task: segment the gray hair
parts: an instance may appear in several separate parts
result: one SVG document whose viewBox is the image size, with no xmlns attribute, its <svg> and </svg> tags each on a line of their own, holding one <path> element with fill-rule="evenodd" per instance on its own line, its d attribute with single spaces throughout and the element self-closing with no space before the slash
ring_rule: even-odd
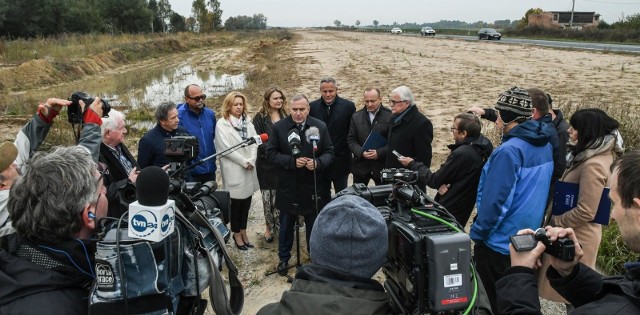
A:
<svg viewBox="0 0 640 315">
<path fill-rule="evenodd" d="M 336 80 L 332 77 L 322 77 L 320 81 L 320 85 L 322 85 L 324 83 L 331 83 L 335 86 L 337 86 Z"/>
<path fill-rule="evenodd" d="M 409 87 L 403 85 L 398 87 L 393 90 L 392 90 L 391 94 L 397 94 L 400 98 L 401 101 L 409 101 L 410 105 L 414 105 L 414 97 Z"/>
<path fill-rule="evenodd" d="M 167 120 L 168 118 L 168 112 L 172 110 L 177 108 L 176 104 L 172 102 L 166 101 L 158 105 L 155 112 L 155 118 L 157 123 L 158 123 L 163 120 Z"/>
<path fill-rule="evenodd" d="M 305 99 L 308 105 L 309 103 L 308 97 L 304 94 L 300 93 L 295 95 L 294 95 L 291 100 L 291 104 L 302 99 Z"/>
<path fill-rule="evenodd" d="M 19 236 L 29 239 L 63 240 L 73 236 L 80 232 L 83 225 L 81 214 L 86 205 L 95 202 L 98 187 L 95 175 L 96 165 L 88 151 L 84 147 L 76 146 L 70 147 L 55 147 L 50 153 L 40 152 L 36 153 L 32 159 L 27 162 L 26 171 L 13 185 L 9 195 L 8 210 L 15 229 Z"/>
<path fill-rule="evenodd" d="M 111 109 L 107 117 L 103 117 L 102 120 L 101 131 L 101 135 L 104 137 L 105 132 L 114 130 L 118 128 L 118 123 L 120 120 L 125 121 L 125 117 L 123 113 L 117 110 L 113 109 Z"/>
</svg>

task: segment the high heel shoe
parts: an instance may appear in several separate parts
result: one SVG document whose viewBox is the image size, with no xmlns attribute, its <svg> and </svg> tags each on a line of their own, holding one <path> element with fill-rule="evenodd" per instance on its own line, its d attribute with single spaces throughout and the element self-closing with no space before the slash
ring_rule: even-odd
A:
<svg viewBox="0 0 640 315">
<path fill-rule="evenodd" d="M 248 250 L 248 248 L 246 244 L 240 245 L 238 244 L 234 234 L 233 239 L 236 246 L 239 250 L 244 250 L 244 251 Z"/>
<path fill-rule="evenodd" d="M 252 243 L 248 242 L 245 242 L 245 246 L 249 248 L 253 248 L 255 247 Z"/>
<path fill-rule="evenodd" d="M 265 241 L 268 243 L 272 243 L 274 239 L 273 236 L 273 235 L 268 236 L 270 237 L 264 236 Z"/>
</svg>

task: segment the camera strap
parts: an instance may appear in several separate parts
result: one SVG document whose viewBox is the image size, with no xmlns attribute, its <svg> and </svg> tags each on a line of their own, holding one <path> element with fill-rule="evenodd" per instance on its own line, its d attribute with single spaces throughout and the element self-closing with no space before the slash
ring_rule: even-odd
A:
<svg viewBox="0 0 640 315">
<path fill-rule="evenodd" d="M 203 245 L 198 247 L 206 257 L 211 271 L 209 282 L 209 297 L 213 308 L 216 314 L 225 315 L 240 314 L 244 303 L 244 293 L 242 285 L 238 277 L 238 270 L 227 253 L 224 240 L 217 228 L 213 227 L 200 211 L 193 211 L 189 219 L 180 210 L 176 210 L 176 217 L 191 233 L 198 236 L 201 243 L 203 239 L 203 234 L 193 224 L 206 228 L 211 231 L 215 237 L 223 254 L 225 263 L 228 270 L 228 278 L 230 290 L 230 298 L 227 292 L 223 277 L 206 250 Z"/>
</svg>

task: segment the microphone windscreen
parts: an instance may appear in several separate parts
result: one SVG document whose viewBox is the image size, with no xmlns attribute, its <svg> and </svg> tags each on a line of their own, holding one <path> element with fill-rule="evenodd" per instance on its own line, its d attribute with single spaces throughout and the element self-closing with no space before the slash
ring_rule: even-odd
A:
<svg viewBox="0 0 640 315">
<path fill-rule="evenodd" d="M 320 134 L 318 128 L 314 126 L 313 126 L 306 130 L 305 135 L 308 143 L 309 142 L 312 140 L 316 140 L 319 139 Z"/>
<path fill-rule="evenodd" d="M 263 143 L 267 142 L 269 138 L 268 135 L 269 134 L 263 133 L 259 135 L 261 140 Z"/>
<path fill-rule="evenodd" d="M 146 206 L 161 206 L 166 204 L 168 198 L 169 182 L 169 178 L 166 172 L 162 168 L 155 166 L 150 166 L 143 169 L 139 174 L 136 181 L 136 194 L 139 204 Z"/>
</svg>

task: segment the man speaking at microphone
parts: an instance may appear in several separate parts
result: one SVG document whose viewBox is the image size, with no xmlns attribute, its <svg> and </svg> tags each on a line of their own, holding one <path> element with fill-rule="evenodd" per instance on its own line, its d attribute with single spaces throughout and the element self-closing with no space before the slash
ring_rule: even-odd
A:
<svg viewBox="0 0 640 315">
<path fill-rule="evenodd" d="M 293 97 L 289 106 L 290 116 L 277 122 L 273 126 L 273 133 L 268 142 L 266 150 L 267 159 L 281 170 L 276 191 L 276 208 L 280 209 L 279 256 L 278 273 L 286 276 L 293 243 L 295 221 L 298 215 L 305 216 L 307 248 L 315 219 L 318 212 L 330 201 L 330 188 L 323 179 L 324 172 L 330 165 L 334 157 L 333 148 L 326 125 L 320 120 L 309 116 L 310 108 L 308 98 L 303 94 L 298 94 Z"/>
</svg>

